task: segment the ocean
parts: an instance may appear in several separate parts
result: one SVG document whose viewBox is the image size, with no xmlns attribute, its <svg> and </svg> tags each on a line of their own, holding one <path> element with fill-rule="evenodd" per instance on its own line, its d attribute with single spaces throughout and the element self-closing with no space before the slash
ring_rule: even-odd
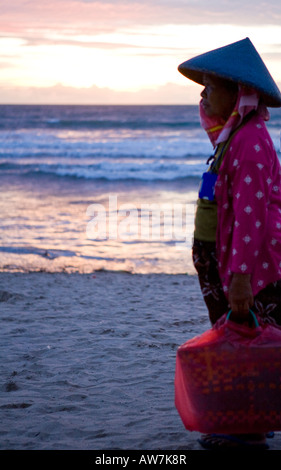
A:
<svg viewBox="0 0 281 470">
<path fill-rule="evenodd" d="M 197 106 L 33 106 L 1 105 L 0 110 L 0 153 L 1 211 L 0 271 L 92 272 L 100 270 L 127 271 L 133 273 L 192 273 L 191 249 L 194 213 L 200 176 L 206 168 L 206 161 L 213 151 L 207 136 L 201 128 Z M 271 119 L 266 125 L 280 157 L 281 110 L 271 109 Z"/>
</svg>

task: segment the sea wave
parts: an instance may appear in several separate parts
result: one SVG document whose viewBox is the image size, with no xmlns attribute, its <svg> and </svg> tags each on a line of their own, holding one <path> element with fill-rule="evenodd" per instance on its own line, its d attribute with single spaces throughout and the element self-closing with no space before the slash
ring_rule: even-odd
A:
<svg viewBox="0 0 281 470">
<path fill-rule="evenodd" d="M 169 181 L 186 178 L 198 178 L 206 168 L 206 161 L 213 151 L 210 141 L 200 125 L 197 107 L 173 106 L 29 106 L 0 106 L 0 168 L 2 174 L 31 175 L 50 175 L 67 178 L 100 179 L 114 181 L 120 180 Z M 272 113 L 270 132 L 277 150 L 280 151 L 280 136 L 278 127 L 281 123 L 280 113 Z"/>
<path fill-rule="evenodd" d="M 122 162 L 122 164 L 114 163 L 108 160 L 86 166 L 76 164 L 67 165 L 69 164 L 18 164 L 9 162 L 1 163 L 0 168 L 1 173 L 27 175 L 50 175 L 60 177 L 82 178 L 87 179 L 115 181 L 133 180 L 150 181 L 169 181 L 188 178 L 199 178 L 204 168 L 205 162 L 204 159 L 187 163 L 179 162 L 174 163 L 162 161 L 154 161 L 146 166 L 139 162 Z"/>
<path fill-rule="evenodd" d="M 0 129 L 33 129 L 46 128 L 91 129 L 140 129 L 187 128 L 196 126 L 200 127 L 199 118 L 197 107 L 191 106 L 79 106 L 2 106 L 0 108 Z"/>
</svg>

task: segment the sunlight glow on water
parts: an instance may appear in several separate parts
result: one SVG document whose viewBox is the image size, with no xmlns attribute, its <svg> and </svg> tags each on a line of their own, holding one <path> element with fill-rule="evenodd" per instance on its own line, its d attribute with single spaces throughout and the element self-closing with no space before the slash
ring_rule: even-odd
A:
<svg viewBox="0 0 281 470">
<path fill-rule="evenodd" d="M 94 184 L 83 185 L 76 182 L 50 182 L 42 177 L 40 182 L 33 181 L 31 187 L 6 183 L 5 196 L 0 203 L 0 208 L 2 215 L 2 233 L 0 249 L 0 270 L 40 270 L 54 272 L 90 272 L 101 269 L 112 270 L 121 270 L 137 273 L 157 272 L 175 273 L 193 272 L 190 252 L 191 248 L 196 190 L 183 193 L 168 185 L 152 191 L 144 185 L 114 193 L 104 187 L 102 195 Z M 102 237 L 89 225 L 95 218 L 94 207 L 104 208 L 107 231 Z M 178 227 L 173 210 L 175 204 L 182 209 L 182 217 Z M 157 211 L 164 209 L 160 215 Z"/>
</svg>

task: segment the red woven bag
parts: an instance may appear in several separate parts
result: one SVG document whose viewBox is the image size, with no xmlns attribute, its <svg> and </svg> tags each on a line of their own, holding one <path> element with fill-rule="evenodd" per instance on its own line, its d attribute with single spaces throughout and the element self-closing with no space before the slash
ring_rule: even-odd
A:
<svg viewBox="0 0 281 470">
<path fill-rule="evenodd" d="M 269 324 L 264 324 L 251 312 L 255 322 L 253 327 L 232 322 L 228 313 L 214 326 L 209 330 L 183 344 L 177 351 L 175 379 L 175 404 L 186 429 L 206 433 L 255 433 L 281 430 L 281 327 Z"/>
</svg>

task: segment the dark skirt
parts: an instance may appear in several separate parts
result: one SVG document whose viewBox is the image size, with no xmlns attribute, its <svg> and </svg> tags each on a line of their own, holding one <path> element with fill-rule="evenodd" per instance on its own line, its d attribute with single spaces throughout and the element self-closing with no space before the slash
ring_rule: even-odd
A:
<svg viewBox="0 0 281 470">
<path fill-rule="evenodd" d="M 210 321 L 213 324 L 223 315 L 229 311 L 229 305 L 227 299 L 224 294 L 218 270 L 218 264 L 216 254 L 216 246 L 215 242 L 202 242 L 194 239 L 193 250 L 193 262 L 198 275 L 200 286 L 204 300 L 208 309 Z M 254 298 L 254 304 L 251 308 L 253 312 L 257 314 L 265 323 L 273 323 L 281 325 L 281 280 L 270 284 L 260 291 Z"/>
</svg>

